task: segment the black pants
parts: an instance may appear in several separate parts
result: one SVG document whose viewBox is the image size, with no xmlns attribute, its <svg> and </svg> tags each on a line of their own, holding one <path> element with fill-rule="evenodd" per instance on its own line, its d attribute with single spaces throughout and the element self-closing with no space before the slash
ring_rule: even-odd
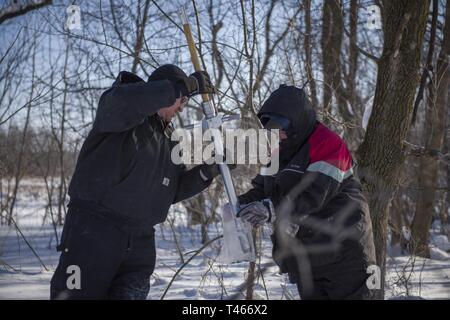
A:
<svg viewBox="0 0 450 320">
<path fill-rule="evenodd" d="M 61 239 L 61 244 L 58 248 L 61 252 L 59 263 L 51 280 L 51 286 L 50 295 L 51 299 L 146 299 L 150 288 L 150 277 L 154 270 L 156 254 L 155 250 L 154 229 L 139 234 L 135 232 L 126 231 L 108 220 L 76 208 L 69 208 Z M 79 288 L 75 286 L 73 266 L 79 269 Z"/>
<path fill-rule="evenodd" d="M 370 291 L 365 283 L 370 275 L 367 272 L 367 266 L 371 264 L 368 257 L 365 254 L 362 246 L 357 243 L 350 243 L 342 247 L 335 256 L 330 254 L 323 256 L 321 255 L 316 255 L 310 258 L 311 266 L 309 274 L 302 274 L 301 269 L 295 278 L 301 299 L 306 300 L 362 300 L 371 299 Z M 308 276 L 312 283 L 312 288 L 307 286 L 304 280 Z M 334 257 L 327 260 L 327 257 Z"/>
<path fill-rule="evenodd" d="M 361 269 L 350 270 L 343 270 L 319 269 L 319 270 L 312 268 L 312 287 L 307 288 L 303 282 L 299 279 L 297 283 L 299 294 L 302 300 L 361 300 L 370 299 L 369 290 L 366 285 L 366 281 L 368 276 L 365 270 Z"/>
</svg>

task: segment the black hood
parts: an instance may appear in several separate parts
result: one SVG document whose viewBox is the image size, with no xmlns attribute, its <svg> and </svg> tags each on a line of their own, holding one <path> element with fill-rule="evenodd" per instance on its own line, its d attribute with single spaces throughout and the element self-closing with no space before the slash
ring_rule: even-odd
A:
<svg viewBox="0 0 450 320">
<path fill-rule="evenodd" d="M 303 145 L 314 130 L 316 122 L 316 115 L 311 103 L 304 90 L 293 86 L 281 85 L 277 90 L 273 91 L 269 97 L 262 106 L 258 114 L 259 119 L 264 114 L 270 113 L 283 116 L 289 119 L 292 125 L 292 129 L 286 140 L 281 143 L 284 156 L 290 157 L 294 155 L 299 148 Z"/>
</svg>

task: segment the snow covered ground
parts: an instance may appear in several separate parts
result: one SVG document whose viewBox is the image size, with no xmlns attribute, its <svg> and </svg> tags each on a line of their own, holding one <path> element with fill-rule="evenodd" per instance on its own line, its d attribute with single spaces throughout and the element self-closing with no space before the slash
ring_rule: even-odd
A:
<svg viewBox="0 0 450 320">
<path fill-rule="evenodd" d="M 388 248 L 388 256 L 387 265 L 388 269 L 387 280 L 387 297 L 391 299 L 416 299 L 420 298 L 425 299 L 450 299 L 450 243 L 447 237 L 439 233 L 440 228 L 439 224 L 435 222 L 430 231 L 430 253 L 431 259 L 426 259 L 415 256 L 401 254 L 399 248 Z"/>
<path fill-rule="evenodd" d="M 177 276 L 167 291 L 169 285 L 177 270 L 183 265 L 177 245 L 178 242 L 185 262 L 202 246 L 200 236 L 199 226 L 188 226 L 183 212 L 177 214 L 175 207 L 170 216 L 175 219 L 173 232 L 168 222 L 156 227 L 157 245 L 157 259 L 155 271 L 151 278 L 151 288 L 148 299 L 161 299 L 166 289 L 165 299 L 223 299 L 232 298 L 243 299 L 236 290 L 243 284 L 248 265 L 244 263 L 228 265 L 220 265 L 218 257 L 221 240 L 216 241 L 190 261 Z M 36 186 L 36 182 L 28 182 L 24 184 L 25 191 L 17 203 L 19 215 L 17 223 L 28 241 L 37 253 L 48 271 L 42 265 L 13 226 L 0 226 L 0 299 L 49 299 L 49 282 L 58 262 L 59 254 L 55 251 L 55 231 L 49 222 L 42 224 L 46 199 Z M 386 299 L 450 299 L 450 253 L 450 244 L 447 238 L 438 234 L 437 228 L 432 228 L 432 260 L 402 255 L 394 248 L 389 249 Z M 270 257 L 271 247 L 268 230 L 264 230 L 262 237 L 262 256 L 260 262 L 265 269 L 264 276 L 257 279 L 255 290 L 255 298 L 264 299 L 299 299 L 296 287 L 288 283 L 286 277 L 279 274 Z M 208 237 L 212 239 L 220 233 L 220 227 L 211 226 Z M 56 232 L 61 233 L 61 227 Z"/>
<path fill-rule="evenodd" d="M 58 255 L 55 250 L 55 235 L 52 226 L 42 226 L 40 227 L 22 227 L 22 231 L 49 271 L 44 268 L 14 228 L 1 227 L 0 286 L 0 299 L 48 299 L 49 293 L 49 281 L 58 261 Z M 241 263 L 224 266 L 218 262 L 219 241 L 203 251 L 190 261 L 183 270 L 175 279 L 164 299 L 220 299 L 232 296 L 243 282 L 248 265 Z M 172 232 L 168 225 L 162 225 L 157 231 L 157 257 L 156 268 L 151 280 L 151 290 L 148 299 L 160 299 L 178 269 L 183 264 Z M 255 290 L 256 296 L 262 299 L 283 299 L 283 292 L 287 290 L 292 291 L 287 295 L 296 297 L 297 293 L 294 286 L 289 285 L 283 290 L 282 286 L 286 286 L 284 277 L 278 274 L 277 266 L 269 266 L 264 274 L 264 279 L 267 290 L 267 296 L 263 283 L 263 279 L 259 279 Z M 177 226 L 176 230 L 179 244 L 183 253 L 184 261 L 188 260 L 202 245 L 195 235 L 200 233 L 198 228 Z M 264 241 L 265 253 L 261 261 L 262 265 L 270 264 L 270 241 Z M 211 232 L 211 239 L 215 235 Z"/>
</svg>

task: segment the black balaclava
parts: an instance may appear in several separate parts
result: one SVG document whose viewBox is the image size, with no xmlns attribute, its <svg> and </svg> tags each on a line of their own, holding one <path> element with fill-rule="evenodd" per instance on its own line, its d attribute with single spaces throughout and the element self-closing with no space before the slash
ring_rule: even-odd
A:
<svg viewBox="0 0 450 320">
<path fill-rule="evenodd" d="M 280 115 L 290 120 L 291 124 L 291 128 L 287 133 L 288 138 L 280 142 L 280 165 L 285 166 L 292 158 L 306 141 L 313 131 L 317 122 L 316 115 L 311 103 L 304 90 L 293 86 L 281 85 L 277 90 L 273 91 L 269 97 L 262 106 L 258 114 L 259 119 L 263 114 L 273 114 Z"/>
<path fill-rule="evenodd" d="M 175 83 L 181 80 L 188 78 L 188 77 L 184 71 L 178 67 L 172 64 L 166 64 L 159 67 L 152 72 L 148 79 L 149 83 L 151 81 L 166 80 L 166 79 L 171 81 Z"/>
</svg>

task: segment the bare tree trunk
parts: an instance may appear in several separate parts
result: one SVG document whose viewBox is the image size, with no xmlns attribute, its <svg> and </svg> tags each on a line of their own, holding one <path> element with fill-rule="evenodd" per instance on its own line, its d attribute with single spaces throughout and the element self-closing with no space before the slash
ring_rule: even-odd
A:
<svg viewBox="0 0 450 320">
<path fill-rule="evenodd" d="M 65 216 L 66 183 L 65 178 L 65 167 L 64 163 L 65 147 L 65 128 L 67 105 L 67 93 L 68 89 L 67 72 L 69 56 L 69 39 L 66 39 L 67 42 L 66 47 L 65 58 L 63 72 L 64 91 L 62 105 L 60 124 L 60 130 L 59 137 L 55 132 L 55 137 L 57 142 L 59 154 L 60 179 L 59 183 L 58 192 L 58 201 L 57 222 L 58 226 L 63 224 L 63 211 Z"/>
<path fill-rule="evenodd" d="M 194 225 L 200 224 L 201 228 L 201 243 L 204 244 L 209 241 L 208 236 L 207 229 L 208 222 L 206 210 L 205 195 L 202 193 L 196 197 L 186 201 L 189 205 L 188 204 L 187 210 L 190 215 L 190 223 Z"/>
<path fill-rule="evenodd" d="M 313 63 L 312 56 L 312 37 L 311 14 L 311 0 L 304 0 L 305 22 L 305 27 L 304 46 L 306 61 L 305 65 L 307 78 L 310 90 L 311 96 L 311 101 L 315 110 L 317 110 L 318 105 L 317 96 L 317 91 L 316 84 L 313 73 L 312 64 Z"/>
<path fill-rule="evenodd" d="M 450 76 L 448 56 L 450 55 L 450 1 L 447 1 L 446 18 L 443 41 L 436 68 L 436 73 L 430 88 L 430 98 L 427 104 L 426 121 L 426 136 L 425 148 L 429 150 L 442 150 L 445 133 L 445 121 L 447 113 L 448 103 L 448 94 L 450 82 Z M 439 180 L 439 159 L 436 157 L 422 157 L 420 161 L 419 190 L 418 198 L 415 215 L 411 226 L 413 246 L 415 250 L 415 254 L 425 257 L 429 257 L 430 255 L 428 244 L 429 238 L 429 232 L 436 202 L 436 190 Z M 432 9 L 438 11 L 438 7 Z"/>
<path fill-rule="evenodd" d="M 133 60 L 131 72 L 136 73 L 137 67 L 140 63 L 140 57 L 144 41 L 145 32 L 145 28 L 147 23 L 148 17 L 148 12 L 150 5 L 150 0 L 146 0 L 144 8 L 142 15 L 142 21 L 141 18 L 141 2 L 139 1 L 137 5 L 137 9 L 138 13 L 136 17 L 136 39 L 134 45 Z"/>
<path fill-rule="evenodd" d="M 436 39 L 437 22 L 438 18 L 439 8 L 438 0 L 432 0 L 433 4 L 433 11 L 432 18 L 430 35 L 428 52 L 427 56 L 426 65 L 422 73 L 420 84 L 414 106 L 412 118 L 412 123 L 414 124 L 417 112 L 419 105 L 423 98 L 423 95 L 425 91 L 427 80 L 431 78 L 433 71 L 433 64 L 434 50 Z"/>
<path fill-rule="evenodd" d="M 32 64 L 31 85 L 29 102 L 27 108 L 27 112 L 23 129 L 19 148 L 20 148 L 18 155 L 17 162 L 14 175 L 14 185 L 10 203 L 9 208 L 7 223 L 9 225 L 13 224 L 13 213 L 17 199 L 20 183 L 23 177 L 24 173 L 24 163 L 26 155 L 26 149 L 27 145 L 26 142 L 28 135 L 31 114 L 32 102 L 34 97 L 35 89 L 36 57 L 36 50 L 35 37 L 33 47 Z"/>
<path fill-rule="evenodd" d="M 357 99 L 356 98 L 356 76 L 358 65 L 358 61 L 359 53 L 357 47 L 358 18 L 358 0 L 350 0 L 350 14 L 349 19 L 350 23 L 349 48 L 349 70 L 346 79 L 347 88 L 348 92 L 348 99 L 351 106 L 355 108 L 356 103 Z"/>
<path fill-rule="evenodd" d="M 247 19 L 245 12 L 245 4 L 243 0 L 240 0 L 241 6 L 243 29 L 244 46 L 245 58 L 247 59 L 249 67 L 248 79 L 249 86 L 245 100 L 244 111 L 246 112 L 245 116 L 251 115 L 254 110 L 253 98 L 254 96 L 254 87 L 258 86 L 257 80 L 255 84 L 254 71 L 255 64 L 254 62 L 254 58 L 257 40 L 256 35 L 256 29 L 254 11 L 254 1 L 251 2 L 251 12 L 250 16 L 252 21 L 252 40 L 251 45 L 248 38 L 248 34 Z M 268 16 L 269 20 L 274 4 L 275 5 L 273 1 L 272 1 L 270 10 Z"/>
<path fill-rule="evenodd" d="M 246 283 L 246 295 L 245 299 L 248 300 L 253 300 L 254 286 L 255 276 L 256 268 L 256 264 L 255 262 L 251 262 L 249 263 L 248 272 L 248 277 Z M 255 233 L 253 230 L 253 235 L 255 235 Z"/>
<path fill-rule="evenodd" d="M 221 19 L 217 22 L 214 21 L 213 10 L 213 5 L 212 0 L 210 0 L 208 7 L 208 13 L 210 20 L 210 24 L 212 40 L 212 58 L 213 63 L 215 63 L 217 71 L 215 86 L 218 88 L 220 88 L 224 77 L 225 67 L 221 52 L 218 46 L 218 35 L 220 31 L 224 25 Z"/>
<path fill-rule="evenodd" d="M 292 24 L 295 20 L 299 14 L 301 10 L 301 6 L 298 6 L 298 8 L 292 15 L 287 23 L 285 27 L 275 39 L 272 38 L 274 21 L 273 15 L 275 6 L 278 2 L 275 0 L 271 0 L 270 4 L 264 24 L 264 31 L 265 35 L 264 40 L 265 41 L 264 48 L 264 57 L 262 63 L 258 64 L 258 70 L 255 77 L 254 76 L 253 89 L 252 87 L 253 94 L 261 88 L 263 79 L 268 70 L 271 60 L 276 52 L 275 50 L 279 44 L 283 41 L 291 29 Z M 255 21 L 256 17 L 254 12 L 252 12 L 252 16 L 254 33 L 254 38 L 256 39 L 256 31 L 257 26 Z M 254 5 L 253 8 L 254 11 Z"/>
<path fill-rule="evenodd" d="M 340 108 L 340 113 L 344 121 L 349 124 L 345 129 L 345 137 L 349 146 L 352 151 L 356 150 L 362 140 L 363 134 L 362 124 L 363 114 L 363 107 L 360 101 L 356 86 L 356 82 L 359 59 L 359 52 L 357 44 L 358 24 L 358 0 L 350 0 L 350 12 L 349 21 L 350 25 L 349 38 L 349 61 L 348 72 L 345 76 L 346 87 L 344 92 L 343 88 L 339 91 L 340 100 L 339 104 Z M 352 110 L 353 114 L 349 112 L 350 108 Z"/>
<path fill-rule="evenodd" d="M 323 102 L 324 122 L 328 124 L 327 115 L 330 115 L 332 110 L 332 97 L 335 95 L 339 110 L 342 114 L 347 108 L 345 101 L 342 96 L 341 79 L 341 49 L 344 30 L 343 19 L 341 11 L 341 0 L 325 0 L 323 8 L 323 23 L 321 44 L 322 46 L 322 54 L 323 76 L 324 81 L 323 86 Z M 346 116 L 344 113 L 342 116 Z"/>
<path fill-rule="evenodd" d="M 375 290 L 374 297 L 380 299 L 384 298 L 388 207 L 397 189 L 400 168 L 404 162 L 404 141 L 408 133 L 409 129 L 415 91 L 419 82 L 419 74 L 421 50 L 428 13 L 428 2 L 420 0 L 402 2 L 383 0 L 383 21 L 384 41 L 383 52 L 378 64 L 377 84 L 372 111 L 364 140 L 357 152 L 361 181 L 368 200 L 372 219 L 377 263 L 381 270 L 381 290 Z"/>
<path fill-rule="evenodd" d="M 448 191 L 443 194 L 443 198 L 444 206 L 443 210 L 441 212 L 441 219 L 442 231 L 448 238 L 450 241 L 450 192 Z M 450 108 L 447 108 L 446 125 L 445 148 L 445 152 L 447 155 L 450 151 Z M 450 163 L 448 161 L 443 165 L 445 169 L 443 171 L 446 175 L 447 186 L 447 190 L 450 190 Z"/>
</svg>

